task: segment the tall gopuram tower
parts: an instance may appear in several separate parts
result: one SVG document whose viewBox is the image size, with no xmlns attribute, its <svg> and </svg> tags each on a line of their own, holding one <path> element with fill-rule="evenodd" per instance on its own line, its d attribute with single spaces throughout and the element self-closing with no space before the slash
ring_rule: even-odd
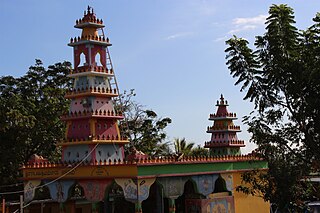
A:
<svg viewBox="0 0 320 213">
<path fill-rule="evenodd" d="M 68 114 L 64 115 L 62 119 L 67 123 L 66 140 L 58 145 L 62 145 L 62 161 L 76 162 L 86 157 L 86 161 L 92 162 L 119 161 L 123 161 L 124 157 L 124 153 L 123 144 L 128 143 L 127 139 L 121 136 L 118 125 L 118 120 L 123 119 L 123 115 L 115 110 L 113 99 L 118 96 L 118 87 L 115 78 L 108 48 L 111 45 L 108 38 L 104 36 L 103 27 L 104 29 L 103 21 L 97 18 L 92 8 L 88 7 L 87 11 L 84 12 L 84 17 L 76 21 L 76 25 L 74 27 L 82 30 L 82 35 L 71 39 L 68 45 L 73 47 L 74 57 L 74 70 L 70 73 L 69 77 L 73 78 L 74 82 L 73 90 L 67 93 L 66 98 L 71 99 L 71 105 Z M 101 35 L 98 34 L 100 29 Z M 97 143 L 100 146 L 96 147 Z"/>
<path fill-rule="evenodd" d="M 228 102 L 224 98 L 222 94 L 219 100 L 216 105 L 218 108 L 216 113 L 210 115 L 209 120 L 213 121 L 213 126 L 207 127 L 207 133 L 211 133 L 211 139 L 209 142 L 205 142 L 205 148 L 210 148 L 211 155 L 215 156 L 230 155 L 241 155 L 240 148 L 245 146 L 245 145 L 243 140 L 239 140 L 236 133 L 241 132 L 240 126 L 234 126 L 233 120 L 237 120 L 236 113 L 232 113 L 228 112 L 227 105 L 228 107 Z"/>
</svg>

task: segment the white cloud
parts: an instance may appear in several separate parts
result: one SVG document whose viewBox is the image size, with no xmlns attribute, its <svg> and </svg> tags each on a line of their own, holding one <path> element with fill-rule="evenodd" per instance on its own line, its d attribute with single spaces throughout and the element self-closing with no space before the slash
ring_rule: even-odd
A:
<svg viewBox="0 0 320 213">
<path fill-rule="evenodd" d="M 268 15 L 258 15 L 260 16 L 245 18 L 237 18 L 233 19 L 232 23 L 235 25 L 263 25 L 265 23 L 267 16 Z"/>
<path fill-rule="evenodd" d="M 194 34 L 193 32 L 179 32 L 181 33 L 177 33 L 166 37 L 165 40 L 169 40 L 185 37 L 190 36 Z"/>
<path fill-rule="evenodd" d="M 237 33 L 242 31 L 246 31 L 255 29 L 264 25 L 265 21 L 266 21 L 267 15 L 259 15 L 255 17 L 240 18 L 236 18 L 232 20 L 233 29 L 231 29 L 228 33 L 228 34 L 232 34 Z"/>
<path fill-rule="evenodd" d="M 245 25 L 243 26 L 237 26 L 236 28 L 229 31 L 228 34 L 232 34 L 243 31 L 252 30 L 257 28 L 257 26 L 255 25 Z"/>
<path fill-rule="evenodd" d="M 219 37 L 213 40 L 215 42 L 225 41 L 229 38 L 226 36 L 222 36 L 224 37 Z"/>
</svg>

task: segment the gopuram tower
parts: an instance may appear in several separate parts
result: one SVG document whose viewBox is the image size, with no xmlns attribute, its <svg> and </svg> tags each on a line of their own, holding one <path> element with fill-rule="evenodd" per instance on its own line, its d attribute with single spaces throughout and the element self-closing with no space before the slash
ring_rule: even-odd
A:
<svg viewBox="0 0 320 213">
<path fill-rule="evenodd" d="M 114 105 L 113 98 L 118 96 L 118 88 L 114 74 L 108 47 L 111 46 L 109 39 L 104 36 L 103 27 L 104 29 L 103 21 L 97 18 L 92 8 L 88 7 L 87 11 L 84 12 L 84 17 L 76 21 L 75 27 L 82 30 L 82 35 L 71 39 L 68 45 L 73 47 L 74 57 L 74 70 L 70 73 L 69 77 L 73 78 L 74 82 L 73 90 L 67 93 L 66 98 L 71 99 L 71 106 L 68 114 L 64 115 L 62 119 L 67 123 L 66 141 L 58 145 L 62 145 L 62 160 L 67 161 L 76 162 L 87 157 L 86 161 L 92 162 L 115 161 L 123 161 L 124 157 L 124 152 L 123 145 L 128 142 L 125 138 L 121 136 L 118 125 L 118 120 L 123 118 L 122 113 L 116 111 Z M 102 34 L 97 33 L 100 30 Z"/>
<path fill-rule="evenodd" d="M 240 148 L 245 146 L 245 145 L 243 140 L 238 140 L 237 133 L 241 131 L 239 126 L 234 126 L 233 120 L 237 120 L 236 113 L 229 113 L 227 108 L 228 102 L 224 98 L 222 94 L 219 100 L 216 105 L 218 107 L 217 112 L 209 115 L 209 120 L 213 121 L 213 126 L 207 127 L 207 133 L 211 133 L 211 139 L 209 142 L 205 142 L 205 148 L 210 148 L 211 155 L 215 156 L 230 155 L 241 155 Z"/>
</svg>

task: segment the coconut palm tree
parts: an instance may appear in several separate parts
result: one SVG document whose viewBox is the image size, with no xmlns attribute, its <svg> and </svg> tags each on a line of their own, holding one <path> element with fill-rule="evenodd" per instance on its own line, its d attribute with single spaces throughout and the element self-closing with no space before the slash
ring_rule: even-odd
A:
<svg viewBox="0 0 320 213">
<path fill-rule="evenodd" d="M 174 141 L 174 145 L 175 153 L 178 155 L 184 154 L 182 155 L 187 156 L 191 154 L 192 152 L 192 150 L 195 144 L 193 142 L 189 143 L 188 144 L 185 138 L 179 139 L 180 138 L 175 138 Z"/>
</svg>

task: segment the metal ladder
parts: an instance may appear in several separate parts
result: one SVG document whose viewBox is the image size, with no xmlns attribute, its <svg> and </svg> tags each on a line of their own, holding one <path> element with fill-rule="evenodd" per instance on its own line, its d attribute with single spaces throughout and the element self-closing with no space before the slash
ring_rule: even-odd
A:
<svg viewBox="0 0 320 213">
<path fill-rule="evenodd" d="M 108 78 L 110 89 L 114 89 L 115 88 L 118 94 L 118 97 L 116 98 L 112 98 L 112 100 L 114 104 L 114 107 L 117 103 L 119 107 L 120 105 L 120 110 L 124 117 L 124 125 L 122 131 L 127 132 L 128 132 L 128 136 L 130 141 L 131 141 L 131 136 L 129 132 L 129 129 L 128 120 L 124 112 L 123 104 L 121 94 L 120 96 L 120 92 L 117 81 L 114 68 L 112 62 L 110 54 L 108 47 L 106 47 L 106 67 L 109 71 L 112 70 L 113 72 L 113 76 Z M 105 35 L 103 29 L 104 28 L 100 28 L 102 32 L 102 36 L 105 37 Z M 120 135 L 121 137 L 121 133 L 120 131 Z"/>
</svg>

